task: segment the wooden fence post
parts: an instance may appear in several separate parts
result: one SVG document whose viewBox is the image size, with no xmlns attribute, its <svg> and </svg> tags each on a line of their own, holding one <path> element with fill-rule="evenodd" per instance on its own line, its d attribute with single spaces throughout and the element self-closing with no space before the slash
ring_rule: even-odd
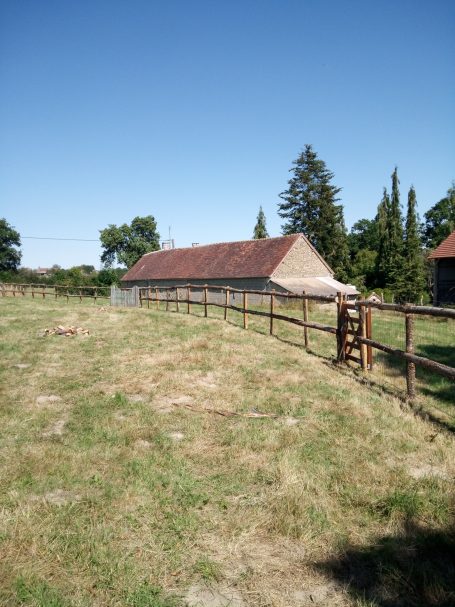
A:
<svg viewBox="0 0 455 607">
<path fill-rule="evenodd" d="M 339 291 L 337 294 L 337 332 L 336 336 L 337 340 L 337 359 L 340 361 L 344 360 L 344 355 L 343 332 L 345 319 L 344 318 L 344 314 L 345 312 L 343 304 L 343 294 Z"/>
<path fill-rule="evenodd" d="M 187 314 L 190 314 L 190 301 L 191 289 L 188 285 L 187 287 Z"/>
<path fill-rule="evenodd" d="M 159 309 L 159 291 L 157 287 L 155 289 L 156 307 L 158 311 Z"/>
<path fill-rule="evenodd" d="M 409 401 L 414 401 L 416 394 L 415 384 L 416 376 L 415 363 L 406 360 L 407 372 L 406 376 L 407 386 L 407 394 Z M 406 352 L 410 354 L 414 354 L 414 320 L 412 314 L 408 313 L 405 313 L 406 329 Z"/>
<path fill-rule="evenodd" d="M 243 310 L 244 308 L 243 317 L 243 327 L 244 329 L 248 329 L 248 316 L 247 312 L 248 302 L 248 295 L 246 291 L 244 289 L 243 294 Z"/>
<path fill-rule="evenodd" d="M 167 288 L 165 292 L 166 292 L 166 311 L 170 310 L 169 309 L 169 289 Z"/>
<path fill-rule="evenodd" d="M 179 312 L 179 289 L 180 288 L 176 287 L 176 311 Z"/>
<path fill-rule="evenodd" d="M 360 326 L 361 337 L 366 339 L 367 335 L 366 309 L 364 305 L 360 304 L 359 312 Z M 367 370 L 367 348 L 365 344 L 361 342 L 360 349 L 361 367 L 363 371 Z"/>
<path fill-rule="evenodd" d="M 271 294 L 270 305 L 270 335 L 273 335 L 273 330 L 274 310 L 275 290 L 272 290 Z"/>
<path fill-rule="evenodd" d="M 207 302 L 208 296 L 207 298 L 208 292 L 208 285 L 205 285 L 204 288 L 204 316 L 207 317 Z"/>
<path fill-rule="evenodd" d="M 305 296 L 305 291 L 302 292 L 303 298 L 303 313 L 304 321 L 308 323 L 308 300 Z M 308 349 L 309 342 L 308 327 L 304 326 L 304 338 L 305 348 Z"/>
<path fill-rule="evenodd" d="M 367 324 L 366 329 L 366 335 L 368 339 L 372 339 L 372 308 L 368 307 L 366 310 L 366 320 Z M 370 344 L 367 348 L 367 360 L 368 368 L 371 372 L 373 369 L 373 349 Z"/>
<path fill-rule="evenodd" d="M 227 320 L 228 308 L 228 307 L 230 303 L 230 291 L 228 286 L 225 291 L 225 306 L 226 306 L 224 310 L 224 318 L 225 322 Z"/>
</svg>

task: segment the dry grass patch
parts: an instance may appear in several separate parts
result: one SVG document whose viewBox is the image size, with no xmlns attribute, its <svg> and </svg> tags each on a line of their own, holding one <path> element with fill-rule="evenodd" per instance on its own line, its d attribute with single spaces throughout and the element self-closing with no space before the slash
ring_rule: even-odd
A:
<svg viewBox="0 0 455 607">
<path fill-rule="evenodd" d="M 423 562 L 430 559 L 430 544 L 450 555 L 455 456 L 452 435 L 439 431 L 404 408 L 401 402 L 337 372 L 332 366 L 294 346 L 217 320 L 138 309 L 112 309 L 101 315 L 95 306 L 75 303 L 1 299 L 2 317 L 17 320 L 3 324 L 0 424 L 0 603 L 9 607 L 19 605 L 65 607 L 105 606 L 166 607 L 189 604 L 207 588 L 215 595 L 227 589 L 247 606 L 294 607 L 310 604 L 354 606 L 384 606 L 387 564 L 394 570 L 394 605 L 420 604 L 405 601 L 405 578 L 419 588 L 408 568 L 410 556 L 398 552 L 399 544 L 418 546 Z M 85 325 L 91 331 L 88 338 L 39 338 L 40 329 L 60 324 Z M 431 597 L 451 601 L 450 572 L 443 562 L 432 578 Z M 244 413 L 256 411 L 278 414 L 277 418 L 222 417 L 187 409 L 185 405 Z M 365 582 L 364 569 L 375 572 L 375 585 Z"/>
</svg>

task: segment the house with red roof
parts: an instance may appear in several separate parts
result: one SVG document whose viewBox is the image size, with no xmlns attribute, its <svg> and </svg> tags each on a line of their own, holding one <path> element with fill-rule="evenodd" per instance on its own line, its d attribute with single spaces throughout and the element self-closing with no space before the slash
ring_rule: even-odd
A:
<svg viewBox="0 0 455 607">
<path fill-rule="evenodd" d="M 429 255 L 429 259 L 434 260 L 434 276 L 433 303 L 437 306 L 455 304 L 455 230 Z"/>
<path fill-rule="evenodd" d="M 294 234 L 280 237 L 234 242 L 221 243 L 156 251 L 144 255 L 122 278 L 122 287 L 129 288 L 135 286 L 173 286 L 186 284 L 228 286 L 239 289 L 266 290 L 274 290 L 281 292 L 302 293 L 324 295 L 335 295 L 339 292 L 345 293 L 348 298 L 355 298 L 359 292 L 351 285 L 346 285 L 334 279 L 334 272 L 303 234 Z"/>
</svg>

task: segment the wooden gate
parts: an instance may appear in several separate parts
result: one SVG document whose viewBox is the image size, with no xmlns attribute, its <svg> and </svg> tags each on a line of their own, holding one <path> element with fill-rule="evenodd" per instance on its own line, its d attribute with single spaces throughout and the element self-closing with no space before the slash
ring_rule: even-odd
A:
<svg viewBox="0 0 455 607">
<path fill-rule="evenodd" d="M 111 288 L 111 306 L 132 307 L 139 307 L 139 288 L 136 286 L 130 289 L 123 289 L 113 286 Z"/>
<path fill-rule="evenodd" d="M 338 359 L 344 361 L 351 361 L 359 364 L 363 370 L 371 370 L 373 365 L 373 354 L 372 347 L 360 342 L 358 337 L 363 337 L 368 339 L 372 338 L 372 309 L 358 303 L 350 303 L 343 301 L 340 307 L 339 332 L 339 344 Z"/>
</svg>

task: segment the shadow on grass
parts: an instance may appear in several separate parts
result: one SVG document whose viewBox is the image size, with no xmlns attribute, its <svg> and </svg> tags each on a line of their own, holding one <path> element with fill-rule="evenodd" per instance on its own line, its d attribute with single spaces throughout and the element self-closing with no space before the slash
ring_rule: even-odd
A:
<svg viewBox="0 0 455 607">
<path fill-rule="evenodd" d="M 316 564 L 318 569 L 346 587 L 349 594 L 356 600 L 372 607 L 453 607 L 455 603 L 455 531 L 453 527 L 443 531 L 426 529 L 408 521 L 400 535 L 382 537 L 373 545 L 365 547 L 348 547 L 339 558 Z"/>
<path fill-rule="evenodd" d="M 455 382 L 451 381 L 436 374 L 430 372 L 425 369 L 418 369 L 417 374 L 419 379 L 425 381 L 425 387 L 420 388 L 423 394 L 445 401 L 455 407 Z M 451 367 L 455 368 L 455 347 L 451 346 L 427 345 L 419 346 L 417 354 L 428 358 Z"/>
</svg>

